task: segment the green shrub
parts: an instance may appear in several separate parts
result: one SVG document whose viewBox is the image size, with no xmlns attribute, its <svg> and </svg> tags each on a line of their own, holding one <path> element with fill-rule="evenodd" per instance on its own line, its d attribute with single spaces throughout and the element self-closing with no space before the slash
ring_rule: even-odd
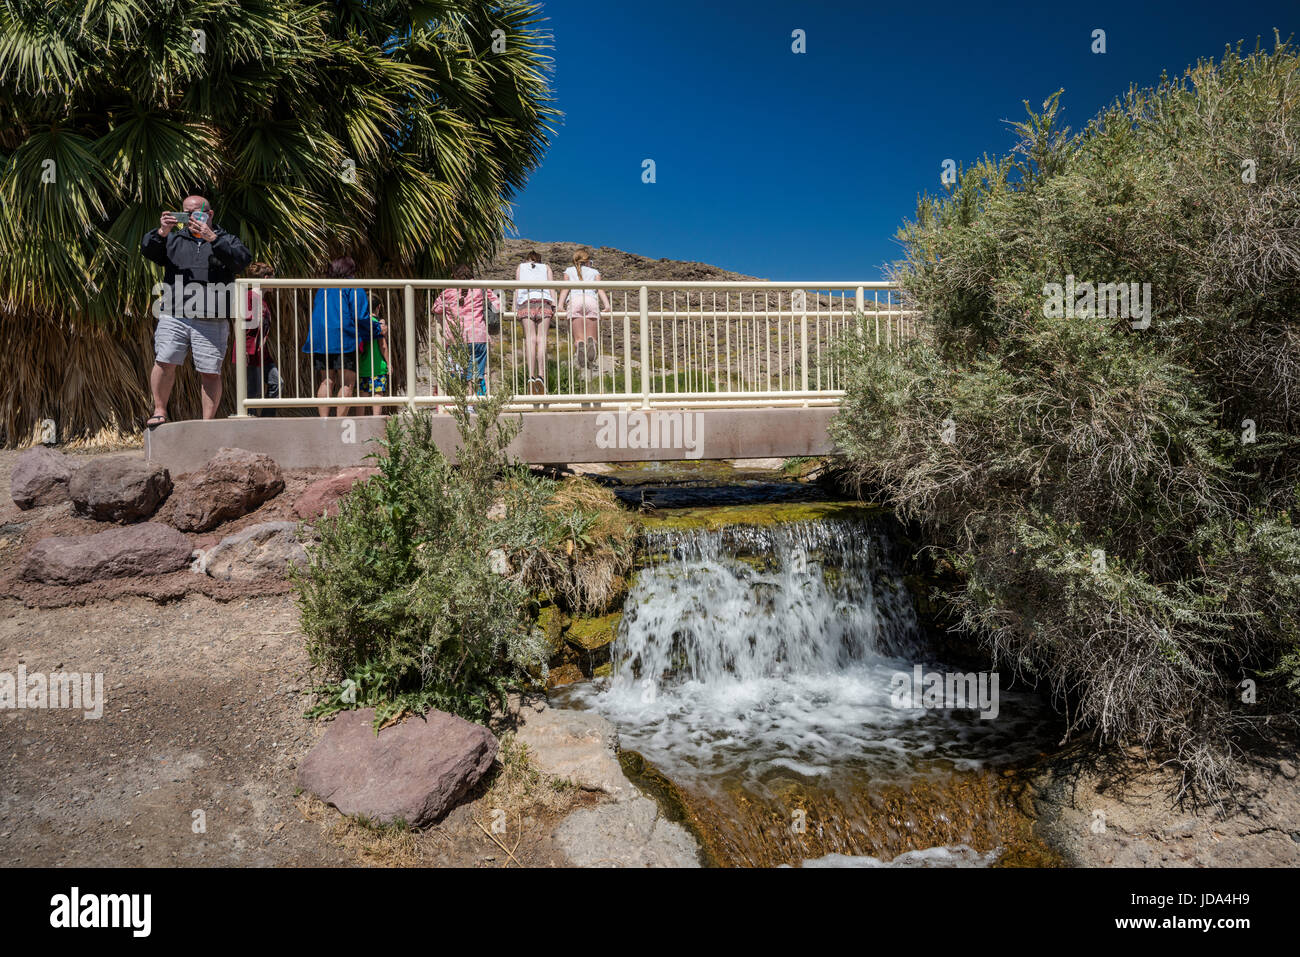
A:
<svg viewBox="0 0 1300 957">
<path fill-rule="evenodd" d="M 882 354 L 855 340 L 847 344 L 848 396 L 832 430 L 861 482 L 920 525 L 930 541 L 962 574 L 962 585 L 948 596 L 960 624 L 1011 670 L 1048 682 L 1074 729 L 1168 751 L 1185 767 L 1188 783 L 1212 793 L 1225 781 L 1241 734 L 1276 719 L 1296 723 L 1295 662 L 1300 659 L 1300 532 L 1292 524 L 1300 475 L 1300 248 L 1294 226 L 1300 216 L 1300 69 L 1294 49 L 1280 41 L 1272 53 L 1226 54 L 1152 90 L 1133 90 L 1074 136 L 1059 128 L 1057 96 L 1019 125 L 1020 143 L 1010 156 L 966 168 L 946 197 L 921 199 L 916 220 L 899 231 L 907 257 L 896 269 L 909 305 L 923 312 L 925 336 L 901 350 Z M 1050 318 L 1046 285 L 1078 281 L 1151 283 L 1151 323 L 1107 313 Z M 1246 678 L 1259 680 L 1259 700 L 1245 702 L 1237 687 Z"/>
<path fill-rule="evenodd" d="M 318 522 L 319 545 L 312 549 L 308 567 L 296 577 L 303 630 L 307 636 L 310 661 L 339 682 L 328 687 L 317 714 L 348 706 L 378 706 L 380 722 L 407 710 L 421 712 L 432 707 L 480 720 L 488 715 L 494 702 L 545 662 L 545 644 L 535 635 L 525 611 L 529 597 L 521 582 L 493 570 L 488 555 L 496 548 L 508 554 L 528 550 L 529 514 L 549 497 L 545 484 L 519 469 L 506 487 L 504 519 L 486 521 L 500 475 L 485 469 L 492 445 L 471 434 L 485 422 L 465 423 L 464 447 L 470 450 L 463 468 L 454 467 L 432 441 L 430 412 L 390 417 L 377 477 L 357 486 L 341 503 L 339 515 Z"/>
<path fill-rule="evenodd" d="M 519 430 L 519 421 L 500 414 L 508 394 L 470 403 L 464 382 L 443 374 L 443 390 L 456 400 L 450 408 L 461 440 L 454 466 L 433 441 L 433 413 L 419 412 L 390 417 L 376 462 L 380 473 L 342 498 L 338 515 L 317 522 L 319 542 L 294 578 L 310 662 L 325 677 L 310 715 L 318 716 L 353 707 L 376 707 L 376 724 L 435 708 L 484 721 L 508 691 L 545 678 L 550 643 L 535 625 L 536 598 L 550 599 L 581 613 L 613 603 L 634 554 L 636 524 L 621 512 L 612 494 L 587 482 L 548 480 L 509 460 L 506 449 Z"/>
</svg>

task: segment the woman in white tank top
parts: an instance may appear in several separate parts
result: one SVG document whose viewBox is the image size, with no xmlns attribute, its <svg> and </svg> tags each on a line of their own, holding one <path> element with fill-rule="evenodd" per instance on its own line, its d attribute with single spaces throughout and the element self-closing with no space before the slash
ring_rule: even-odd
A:
<svg viewBox="0 0 1300 957">
<path fill-rule="evenodd" d="M 520 288 L 515 291 L 516 313 L 524 329 L 525 345 L 525 359 L 528 378 L 528 386 L 530 394 L 544 394 L 546 389 L 546 336 L 555 308 L 555 289 L 541 287 L 541 283 L 554 281 L 551 267 L 541 262 L 541 254 L 536 249 L 528 251 L 526 260 L 517 266 L 516 279 L 538 282 L 539 288 Z"/>
<path fill-rule="evenodd" d="M 598 323 L 602 307 L 608 313 L 612 309 L 605 291 L 592 288 L 565 290 L 561 293 L 559 307 L 564 311 L 566 304 L 574 346 L 574 363 L 578 368 L 592 370 L 598 369 Z M 570 281 L 599 281 L 602 275 L 590 265 L 590 251 L 584 247 L 574 252 L 573 266 L 566 268 L 564 278 Z"/>
</svg>

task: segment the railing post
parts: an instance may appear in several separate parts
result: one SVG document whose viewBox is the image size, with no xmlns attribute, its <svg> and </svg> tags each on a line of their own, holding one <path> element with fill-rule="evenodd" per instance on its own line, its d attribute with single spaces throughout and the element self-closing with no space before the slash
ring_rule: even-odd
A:
<svg viewBox="0 0 1300 957">
<path fill-rule="evenodd" d="M 411 411 L 415 411 L 415 396 L 417 361 L 415 310 L 415 293 L 413 285 L 407 284 L 404 289 L 405 336 L 406 360 L 406 396 L 408 407 Z M 430 369 L 430 376 L 436 375 L 436 370 Z"/>
<path fill-rule="evenodd" d="M 642 394 L 641 405 L 643 409 L 648 409 L 650 405 L 651 382 L 650 365 L 650 340 L 648 287 L 643 285 L 639 291 L 640 321 L 640 363 L 642 383 Z M 630 393 L 630 363 L 628 363 L 628 390 Z"/>
<path fill-rule="evenodd" d="M 629 399 L 632 394 L 632 371 L 631 364 L 632 352 L 631 329 L 631 318 L 626 313 L 626 298 L 623 303 L 625 315 L 623 319 L 624 333 L 624 396 Z M 615 301 L 611 298 L 611 304 Z"/>
<path fill-rule="evenodd" d="M 249 288 L 245 286 L 245 281 L 236 279 L 235 284 L 234 321 L 234 342 L 233 349 L 235 361 L 235 417 L 248 417 L 247 407 L 248 383 L 246 340 L 246 300 Z"/>
<path fill-rule="evenodd" d="M 801 316 L 801 342 L 800 346 L 801 356 L 801 390 L 807 393 L 809 386 L 809 366 L 808 317 L 805 311 Z"/>
</svg>

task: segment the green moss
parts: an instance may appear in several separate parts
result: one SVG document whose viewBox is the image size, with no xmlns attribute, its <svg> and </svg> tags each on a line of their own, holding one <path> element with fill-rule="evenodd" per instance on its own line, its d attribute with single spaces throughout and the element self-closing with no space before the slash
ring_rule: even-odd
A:
<svg viewBox="0 0 1300 957">
<path fill-rule="evenodd" d="M 565 640 L 578 649 L 590 654 L 605 650 L 607 655 L 607 646 L 615 639 L 622 612 L 620 611 L 599 617 L 574 619 L 565 634 Z"/>
<path fill-rule="evenodd" d="M 767 525 L 820 520 L 853 518 L 880 514 L 883 510 L 878 507 L 854 502 L 808 502 L 800 503 L 756 504 L 732 506 L 660 510 L 641 517 L 646 530 L 685 529 L 706 529 L 715 530 L 734 525 Z"/>
<path fill-rule="evenodd" d="M 537 626 L 546 636 L 552 655 L 558 654 L 564 647 L 564 630 L 571 622 L 569 616 L 552 604 L 547 603 L 541 607 L 537 616 Z"/>
</svg>

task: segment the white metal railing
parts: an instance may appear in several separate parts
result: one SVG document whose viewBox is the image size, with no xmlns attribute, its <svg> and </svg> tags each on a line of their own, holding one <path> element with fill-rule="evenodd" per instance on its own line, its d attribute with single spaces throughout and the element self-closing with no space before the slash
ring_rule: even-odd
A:
<svg viewBox="0 0 1300 957">
<path fill-rule="evenodd" d="M 917 316 L 894 301 L 897 284 L 889 282 L 798 282 L 556 281 L 546 285 L 558 302 L 546 332 L 543 363 L 526 369 L 524 320 L 517 315 L 516 290 L 543 293 L 534 283 L 516 280 L 318 279 L 240 279 L 235 300 L 238 320 L 244 324 L 249 288 L 272 308 L 262 363 L 250 365 L 241 340 L 235 347 L 238 416 L 273 409 L 361 410 L 444 405 L 454 400 L 438 391 L 439 372 L 451 360 L 445 323 L 436 306 L 445 289 L 493 289 L 501 304 L 501 325 L 487 342 L 484 391 L 507 390 L 514 397 L 508 408 L 563 410 L 613 408 L 777 406 L 837 405 L 843 395 L 843 374 L 832 346 L 855 326 L 860 313 L 876 345 L 888 349 L 917 334 Z M 388 377 L 367 394 L 319 395 L 321 375 L 312 372 L 311 352 L 331 353 L 330 343 L 310 342 L 311 314 L 317 290 L 339 289 L 359 307 L 363 300 L 387 325 Z M 558 304 L 565 290 L 593 290 L 602 295 L 594 359 L 584 365 L 576 361 L 568 311 Z M 280 367 L 280 397 L 247 398 L 249 376 L 265 380 L 270 358 Z M 340 364 L 364 368 L 360 344 Z M 529 373 L 541 372 L 543 393 L 533 394 Z M 330 374 L 334 393 L 349 374 L 341 370 Z"/>
</svg>

